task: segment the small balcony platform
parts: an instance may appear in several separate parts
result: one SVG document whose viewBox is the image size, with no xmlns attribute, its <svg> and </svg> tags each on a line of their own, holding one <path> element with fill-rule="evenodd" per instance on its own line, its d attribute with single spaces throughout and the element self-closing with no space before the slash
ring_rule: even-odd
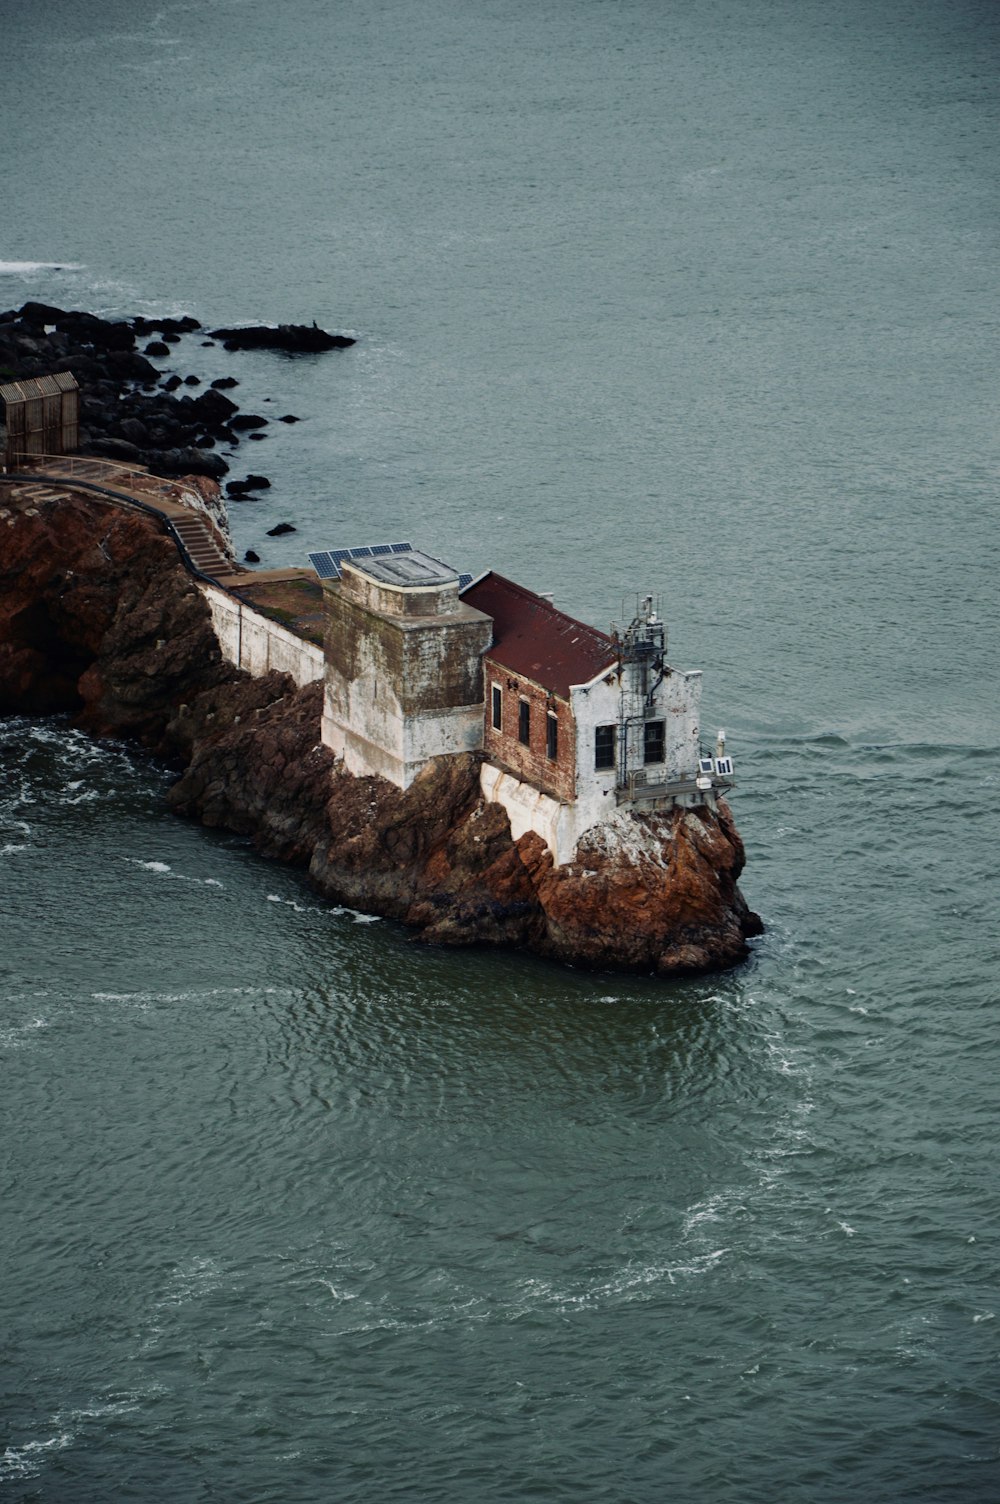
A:
<svg viewBox="0 0 1000 1504">
<path fill-rule="evenodd" d="M 714 775 L 693 776 L 655 781 L 643 769 L 628 773 L 624 782 L 615 789 L 617 804 L 667 802 L 681 796 L 697 796 L 702 799 L 709 794 L 724 794 L 734 786 L 735 780 Z M 706 781 L 711 784 L 707 788 L 703 786 Z"/>
</svg>

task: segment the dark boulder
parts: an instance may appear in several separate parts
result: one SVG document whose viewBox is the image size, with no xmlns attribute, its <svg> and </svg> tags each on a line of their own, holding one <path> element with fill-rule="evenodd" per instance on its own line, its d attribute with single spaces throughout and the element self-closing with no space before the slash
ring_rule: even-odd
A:
<svg viewBox="0 0 1000 1504">
<path fill-rule="evenodd" d="M 297 530 L 295 526 L 284 522 L 277 525 L 273 528 L 267 531 L 267 536 L 276 537 L 296 532 Z"/>
<path fill-rule="evenodd" d="M 118 425 L 119 432 L 124 439 L 139 449 L 146 447 L 149 442 L 149 435 L 146 425 L 139 419 L 135 417 L 125 417 Z"/>
<path fill-rule="evenodd" d="M 230 425 L 234 430 L 239 431 L 262 428 L 267 425 L 268 420 L 261 416 L 253 414 L 238 414 L 231 419 Z"/>
<path fill-rule="evenodd" d="M 108 436 L 94 437 L 86 446 L 82 446 L 79 452 L 127 461 L 131 463 L 140 464 L 145 462 L 146 457 L 143 451 L 135 444 L 125 439 Z"/>
<path fill-rule="evenodd" d="M 182 381 L 178 374 L 172 374 L 162 383 L 162 389 L 167 392 L 173 392 L 182 385 Z"/>
<path fill-rule="evenodd" d="M 260 563 L 260 556 L 252 549 L 248 549 L 245 553 L 244 558 L 246 562 L 253 563 Z"/>
<path fill-rule="evenodd" d="M 228 422 L 238 411 L 236 404 L 216 390 L 209 388 L 191 402 L 191 410 L 197 421 L 215 431 L 219 426 Z"/>
<path fill-rule="evenodd" d="M 271 488 L 271 482 L 267 477 L 250 473 L 242 484 L 248 489 L 253 489 L 258 490 Z"/>
<path fill-rule="evenodd" d="M 90 344 L 97 350 L 112 352 L 132 352 L 135 346 L 135 335 L 129 324 L 123 321 L 109 321 L 85 312 L 71 311 L 62 314 L 54 321 L 59 331 L 67 334 L 77 341 Z"/>
<path fill-rule="evenodd" d="M 287 424 L 294 424 L 301 421 L 300 417 L 290 414 L 285 414 L 278 421 Z"/>
<path fill-rule="evenodd" d="M 137 335 L 144 336 L 154 332 L 176 335 L 192 332 L 201 328 L 200 322 L 189 315 L 177 318 L 136 316 L 131 321 L 131 326 Z"/>
<path fill-rule="evenodd" d="M 221 377 L 216 379 L 211 382 L 211 388 L 218 390 L 225 390 L 234 388 L 240 384 L 235 377 L 227 376 L 229 377 Z"/>
<path fill-rule="evenodd" d="M 185 447 L 158 451 L 153 450 L 146 453 L 145 462 L 153 472 L 169 478 L 187 475 L 205 475 L 219 481 L 228 472 L 228 465 L 220 456 L 191 447 Z"/>
<path fill-rule="evenodd" d="M 276 328 L 264 326 L 251 326 L 243 328 L 222 328 L 211 331 L 214 338 L 222 340 L 227 350 L 273 349 L 293 354 L 304 353 L 317 353 L 336 348 L 347 348 L 356 342 L 352 337 L 326 332 L 314 324 L 310 326 L 302 325 L 280 325 Z"/>
<path fill-rule="evenodd" d="M 197 386 L 201 385 L 201 380 L 196 374 L 190 374 L 184 378 L 184 383 L 189 386 Z"/>
<path fill-rule="evenodd" d="M 144 353 L 148 356 L 159 358 L 166 357 L 169 353 L 169 348 L 167 344 L 161 340 L 152 340 L 145 347 Z"/>
<path fill-rule="evenodd" d="M 125 350 L 109 350 L 105 357 L 105 366 L 112 378 L 121 381 L 144 381 L 159 382 L 160 374 L 150 361 L 137 352 Z"/>
<path fill-rule="evenodd" d="M 59 320 L 64 317 L 64 310 L 37 301 L 29 301 L 24 303 L 19 311 L 11 311 L 10 315 L 4 315 L 4 321 L 12 321 L 17 318 L 22 318 L 25 322 L 41 326 L 51 324 L 58 325 Z"/>
</svg>

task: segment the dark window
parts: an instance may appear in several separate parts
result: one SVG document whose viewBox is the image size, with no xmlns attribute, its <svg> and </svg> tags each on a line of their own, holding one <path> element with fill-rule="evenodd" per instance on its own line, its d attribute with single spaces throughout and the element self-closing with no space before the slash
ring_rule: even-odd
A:
<svg viewBox="0 0 1000 1504">
<path fill-rule="evenodd" d="M 615 768 L 616 734 L 616 728 L 614 724 L 595 727 L 595 770 L 611 769 Z"/>
<path fill-rule="evenodd" d="M 662 763 L 665 759 L 665 722 L 661 720 L 644 722 L 644 764 Z"/>
<path fill-rule="evenodd" d="M 558 719 L 556 714 L 549 712 L 547 716 L 546 746 L 547 756 L 550 760 L 556 760 L 558 755 Z"/>
<path fill-rule="evenodd" d="M 522 699 L 519 703 L 519 741 L 526 746 L 530 746 L 530 706 L 528 701 Z"/>
<path fill-rule="evenodd" d="M 492 688 L 492 724 L 494 729 L 500 730 L 502 727 L 502 692 L 499 686 L 494 685 Z"/>
</svg>

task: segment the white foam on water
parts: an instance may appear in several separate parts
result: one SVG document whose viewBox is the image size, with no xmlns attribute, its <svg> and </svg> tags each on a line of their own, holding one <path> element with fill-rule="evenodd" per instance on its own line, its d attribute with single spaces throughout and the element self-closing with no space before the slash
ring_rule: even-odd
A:
<svg viewBox="0 0 1000 1504">
<path fill-rule="evenodd" d="M 40 1474 L 43 1463 L 47 1460 L 46 1454 L 67 1448 L 74 1440 L 72 1432 L 62 1432 L 46 1441 L 34 1441 L 26 1443 L 19 1447 L 8 1445 L 0 1459 L 0 1481 L 36 1477 Z"/>
<path fill-rule="evenodd" d="M 126 862 L 143 870 L 162 875 L 169 875 L 176 881 L 223 889 L 225 885 L 221 880 L 214 878 L 203 878 L 181 873 L 175 873 L 170 864 L 161 861 L 132 858 L 124 858 Z"/>
<path fill-rule="evenodd" d="M 29 276 L 46 271 L 79 271 L 85 269 L 82 263 L 62 262 L 0 260 L 0 276 Z"/>
<path fill-rule="evenodd" d="M 0 857 L 12 855 L 26 851 L 32 848 L 27 844 L 8 843 L 0 847 Z"/>
<path fill-rule="evenodd" d="M 329 1280 L 321 1278 L 317 1282 L 326 1287 L 334 1299 L 339 1302 L 345 1302 L 357 1299 L 357 1294 L 337 1289 Z"/>
<path fill-rule="evenodd" d="M 140 991 L 123 993 L 104 991 L 93 992 L 89 995 L 92 1001 L 118 1003 L 139 1007 L 146 1007 L 152 1004 L 169 1003 L 201 1003 L 211 998 L 248 996 L 255 997 L 283 993 L 287 990 L 276 987 L 234 986 L 177 992 Z"/>
<path fill-rule="evenodd" d="M 14 1049 L 22 1047 L 31 1037 L 39 1031 L 50 1027 L 47 1019 L 39 1017 L 18 1025 L 10 1025 L 0 1030 L 0 1049 Z"/>
<path fill-rule="evenodd" d="M 91 1419 L 102 1419 L 108 1416 L 115 1416 L 129 1413 L 139 1409 L 139 1401 L 134 1395 L 124 1399 L 102 1403 L 98 1402 L 63 1413 L 59 1412 L 54 1418 L 55 1423 L 60 1425 L 66 1422 L 79 1422 Z"/>
<path fill-rule="evenodd" d="M 324 907 L 317 905 L 303 905 L 293 899 L 284 898 L 276 894 L 269 894 L 265 896 L 267 902 L 289 907 L 297 914 L 317 914 L 326 917 L 338 917 L 346 914 L 351 916 L 354 922 L 366 924 L 380 922 L 380 916 L 367 914 L 341 906 Z"/>
<path fill-rule="evenodd" d="M 710 1197 L 705 1201 L 697 1203 L 686 1212 L 682 1227 L 682 1236 L 687 1237 L 696 1228 L 705 1223 L 717 1223 L 723 1220 L 725 1215 L 734 1210 L 743 1210 L 742 1206 L 733 1206 L 733 1197 L 725 1192 Z"/>
<path fill-rule="evenodd" d="M 212 1257 L 195 1256 L 177 1265 L 169 1277 L 167 1287 L 160 1299 L 155 1304 L 155 1309 L 185 1305 L 217 1290 L 224 1279 L 224 1271 L 220 1261 Z"/>
<path fill-rule="evenodd" d="M 82 804 L 96 801 L 100 797 L 96 789 L 88 789 L 71 797 L 66 792 L 59 798 L 58 803 L 63 806 L 76 806 Z"/>
<path fill-rule="evenodd" d="M 522 1296 L 528 1299 L 515 1304 L 516 1314 L 540 1306 L 551 1306 L 560 1311 L 591 1309 L 647 1298 L 664 1284 L 675 1285 L 680 1281 L 704 1276 L 712 1272 L 728 1252 L 729 1248 L 719 1248 L 684 1261 L 666 1262 L 627 1266 L 612 1278 L 576 1291 L 561 1288 L 545 1280 L 533 1279 L 526 1281 L 522 1287 Z"/>
<path fill-rule="evenodd" d="M 47 1423 L 56 1428 L 56 1434 L 47 1440 L 27 1442 L 19 1446 L 8 1446 L 0 1458 L 0 1488 L 5 1481 L 22 1480 L 39 1476 L 50 1454 L 65 1449 L 74 1443 L 88 1422 L 131 1413 L 139 1409 L 142 1401 L 152 1395 L 163 1392 L 163 1386 L 154 1383 L 144 1391 L 123 1393 L 120 1397 L 103 1400 L 97 1397 L 89 1404 L 54 1414 Z"/>
</svg>

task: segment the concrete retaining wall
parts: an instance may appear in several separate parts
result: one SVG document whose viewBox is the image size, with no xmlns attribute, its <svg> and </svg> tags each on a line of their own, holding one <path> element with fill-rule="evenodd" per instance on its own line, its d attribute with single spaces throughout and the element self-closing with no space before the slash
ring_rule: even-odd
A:
<svg viewBox="0 0 1000 1504">
<path fill-rule="evenodd" d="M 321 647 L 305 640 L 278 623 L 253 610 L 250 606 L 214 586 L 199 581 L 199 586 L 211 610 L 213 625 L 223 656 L 229 662 L 259 678 L 273 670 L 289 674 L 300 687 L 324 676 L 324 653 Z"/>
</svg>

